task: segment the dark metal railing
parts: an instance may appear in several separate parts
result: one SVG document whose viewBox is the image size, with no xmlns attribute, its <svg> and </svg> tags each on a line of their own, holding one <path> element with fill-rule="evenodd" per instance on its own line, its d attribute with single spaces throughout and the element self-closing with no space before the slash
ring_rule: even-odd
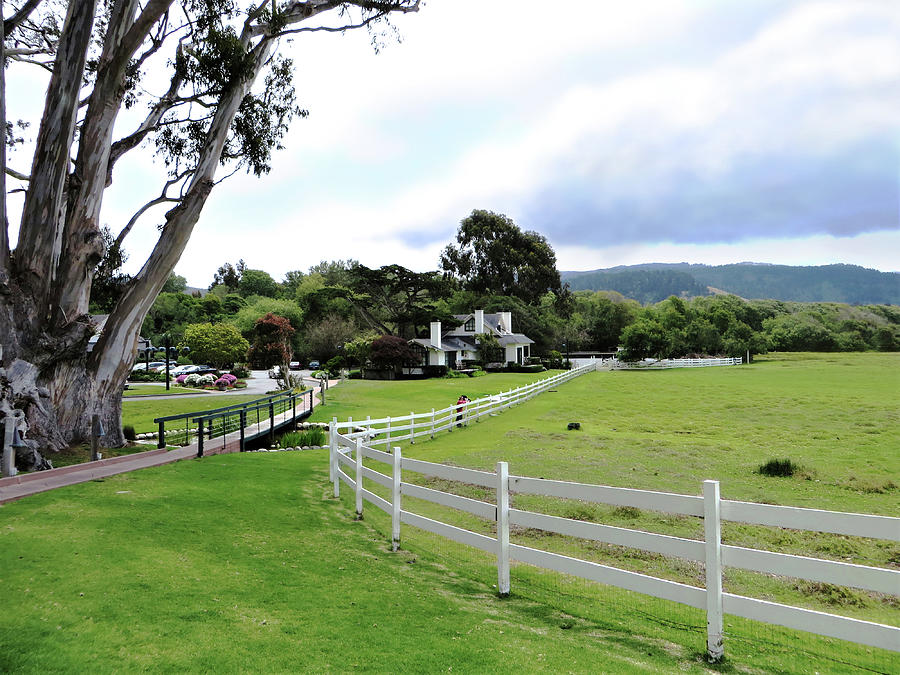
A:
<svg viewBox="0 0 900 675">
<path fill-rule="evenodd" d="M 270 425 L 270 437 L 274 442 L 275 418 L 288 410 L 293 411 L 289 422 L 297 418 L 298 403 L 301 407 L 300 414 L 311 412 L 313 407 L 313 389 L 297 392 L 289 390 L 251 401 L 215 409 L 178 414 L 154 419 L 154 423 L 159 424 L 158 437 L 158 448 L 166 448 L 166 424 L 182 421 L 184 428 L 183 446 L 190 444 L 192 438 L 196 438 L 198 445 L 198 456 L 202 456 L 204 441 L 222 436 L 224 445 L 227 434 L 240 430 L 240 450 L 244 451 L 246 427 L 255 425 L 259 426 L 268 418 Z M 181 431 L 180 427 L 175 431 Z"/>
</svg>

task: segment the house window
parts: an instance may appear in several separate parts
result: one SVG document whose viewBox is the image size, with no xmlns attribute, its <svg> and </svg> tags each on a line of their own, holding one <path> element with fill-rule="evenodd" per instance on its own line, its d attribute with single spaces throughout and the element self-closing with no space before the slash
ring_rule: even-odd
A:
<svg viewBox="0 0 900 675">
<path fill-rule="evenodd" d="M 469 318 L 464 325 L 464 331 L 469 332 L 474 332 L 475 328 L 475 318 Z"/>
</svg>

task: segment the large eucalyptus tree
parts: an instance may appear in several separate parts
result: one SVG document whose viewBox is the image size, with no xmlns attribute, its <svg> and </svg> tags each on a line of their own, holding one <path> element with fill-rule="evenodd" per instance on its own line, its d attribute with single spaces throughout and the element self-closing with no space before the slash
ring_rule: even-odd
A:
<svg viewBox="0 0 900 675">
<path fill-rule="evenodd" d="M 278 147 L 292 117 L 306 114 L 296 106 L 291 61 L 278 54 L 279 39 L 286 35 L 365 28 L 378 34 L 392 13 L 417 11 L 420 0 L 266 0 L 253 4 L 230 0 L 7 0 L 3 3 L 0 125 L 8 132 L 0 150 L 0 291 L 0 415 L 22 411 L 29 426 L 27 436 L 36 450 L 55 450 L 87 436 L 91 414 L 99 414 L 106 429 L 108 445 L 121 444 L 121 395 L 143 318 L 178 261 L 223 166 L 223 174 L 244 168 L 258 175 L 268 171 L 270 152 Z M 119 245 L 141 215 L 160 204 L 168 204 L 157 242 L 111 312 L 97 346 L 89 354 L 85 348 L 95 329 L 87 312 L 94 269 L 105 252 L 100 220 L 104 193 L 116 176 L 116 164 L 125 154 L 141 147 L 154 147 L 168 170 L 160 179 L 160 195 L 147 204 L 135 204 L 135 217 L 117 228 Z M 5 68 L 44 68 L 50 75 L 29 172 L 7 166 L 6 144 L 15 142 L 14 125 L 7 124 Z M 25 189 L 17 242 L 12 249 L 7 216 L 7 176 L 13 177 L 8 186 Z M 124 108 L 139 109 L 143 98 L 147 114 L 126 133 L 115 136 L 116 120 Z M 146 93 L 163 69 L 165 75 L 159 96 Z"/>
</svg>

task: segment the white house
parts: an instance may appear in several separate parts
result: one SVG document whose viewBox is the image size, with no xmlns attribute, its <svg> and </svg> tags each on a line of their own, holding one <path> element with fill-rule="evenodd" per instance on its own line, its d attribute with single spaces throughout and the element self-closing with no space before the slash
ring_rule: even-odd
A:
<svg viewBox="0 0 900 675">
<path fill-rule="evenodd" d="M 458 325 L 450 329 L 443 329 L 440 321 L 430 322 L 430 337 L 411 340 L 410 344 L 421 351 L 423 365 L 457 367 L 465 360 L 483 361 L 476 335 L 485 334 L 493 335 L 504 352 L 503 363 L 514 362 L 521 364 L 530 356 L 530 346 L 535 342 L 523 334 L 512 332 L 512 312 L 501 312 L 493 314 L 486 314 L 480 309 L 471 314 L 454 315 Z"/>
</svg>

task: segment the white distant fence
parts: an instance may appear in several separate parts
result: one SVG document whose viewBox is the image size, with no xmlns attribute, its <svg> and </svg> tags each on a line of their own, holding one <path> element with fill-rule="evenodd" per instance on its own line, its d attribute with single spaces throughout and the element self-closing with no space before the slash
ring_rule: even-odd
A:
<svg viewBox="0 0 900 675">
<path fill-rule="evenodd" d="M 414 444 L 417 437 L 428 436 L 432 439 L 435 434 L 444 431 L 452 432 L 455 427 L 467 426 L 472 422 L 477 422 L 484 416 L 495 414 L 504 409 L 530 399 L 541 393 L 581 375 L 594 371 L 598 362 L 593 361 L 587 364 L 508 391 L 470 401 L 464 406 L 454 404 L 442 409 L 419 413 L 412 412 L 405 416 L 380 418 L 341 422 L 334 417 L 330 427 L 339 431 L 344 430 L 346 437 L 353 439 L 358 437 L 366 439 L 366 445 L 373 447 L 407 440 Z"/>
<path fill-rule="evenodd" d="M 508 474 L 507 462 L 498 462 L 493 473 L 404 458 L 400 446 L 387 453 L 376 449 L 360 435 L 343 435 L 333 425 L 330 435 L 330 472 L 335 497 L 339 497 L 341 480 L 354 490 L 356 512 L 361 518 L 366 500 L 392 517 L 392 550 L 399 548 L 402 524 L 407 524 L 497 556 L 499 594 L 510 592 L 510 560 L 518 561 L 695 607 L 707 612 L 707 648 L 711 661 L 723 657 L 723 613 L 889 650 L 900 653 L 900 628 L 722 592 L 723 566 L 858 588 L 900 596 L 900 571 L 726 545 L 721 542 L 721 520 L 900 541 L 900 518 L 721 500 L 718 481 L 704 481 L 703 497 L 542 479 Z M 697 587 L 509 542 L 510 525 L 515 525 L 677 557 L 706 564 L 706 588 Z M 509 508 L 510 492 L 575 499 L 600 504 L 631 507 L 704 518 L 705 539 L 700 541 L 611 526 Z M 413 497 L 460 510 L 496 523 L 496 538 L 403 510 L 402 496 Z M 486 502 L 403 482 L 403 471 L 496 489 L 496 502 Z M 391 491 L 388 500 L 365 488 L 366 479 Z M 364 465 L 364 458 L 387 465 L 387 475 Z"/>
<path fill-rule="evenodd" d="M 743 364 L 743 357 L 730 357 L 728 358 L 673 359 L 652 360 L 646 361 L 630 362 L 620 361 L 616 359 L 611 360 L 613 369 L 662 369 L 696 367 L 731 366 Z"/>
</svg>

